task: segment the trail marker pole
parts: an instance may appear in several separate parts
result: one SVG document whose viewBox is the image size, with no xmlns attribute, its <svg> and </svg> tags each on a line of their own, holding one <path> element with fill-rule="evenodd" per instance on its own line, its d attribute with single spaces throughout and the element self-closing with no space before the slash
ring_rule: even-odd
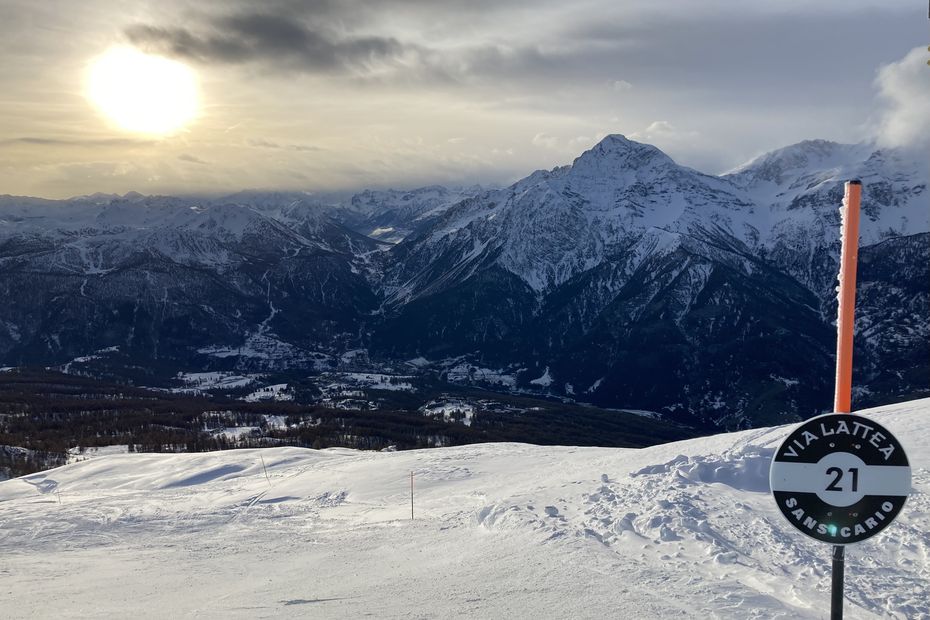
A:
<svg viewBox="0 0 930 620">
<path fill-rule="evenodd" d="M 411 520 L 415 519 L 414 518 L 414 473 L 412 470 L 410 473 L 410 498 Z"/>
<path fill-rule="evenodd" d="M 841 218 L 841 253 L 838 291 L 837 350 L 834 413 L 851 413 L 852 365 L 858 247 L 861 191 L 862 187 L 859 180 L 846 182 L 843 205 L 840 210 Z M 833 547 L 832 564 L 831 597 L 831 620 L 842 620 L 845 559 L 845 546 L 837 545 Z"/>
<path fill-rule="evenodd" d="M 846 183 L 844 200 L 841 212 L 841 257 L 838 288 L 837 354 L 834 413 L 851 413 L 851 394 L 854 322 L 860 211 L 861 181 L 855 180 Z"/>
<path fill-rule="evenodd" d="M 268 475 L 266 466 L 262 454 L 260 454 L 260 458 L 262 463 L 264 474 L 266 478 L 267 483 L 269 484 L 269 488 L 272 486 Z"/>
</svg>

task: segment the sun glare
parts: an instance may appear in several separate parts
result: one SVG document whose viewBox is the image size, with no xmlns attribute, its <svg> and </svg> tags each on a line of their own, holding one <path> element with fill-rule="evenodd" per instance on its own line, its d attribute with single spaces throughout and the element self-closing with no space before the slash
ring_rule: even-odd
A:
<svg viewBox="0 0 930 620">
<path fill-rule="evenodd" d="M 92 62 L 87 73 L 86 92 L 87 98 L 109 119 L 124 130 L 148 134 L 167 135 L 178 131 L 194 119 L 198 110 L 198 92 L 196 76 L 192 69 L 182 63 L 162 57 L 143 53 L 133 48 L 119 47 L 109 50 Z"/>
</svg>

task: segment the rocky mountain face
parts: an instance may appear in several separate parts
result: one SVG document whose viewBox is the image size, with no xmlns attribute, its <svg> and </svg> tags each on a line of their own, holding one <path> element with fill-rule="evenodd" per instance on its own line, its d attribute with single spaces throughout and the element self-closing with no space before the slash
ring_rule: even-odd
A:
<svg viewBox="0 0 930 620">
<path fill-rule="evenodd" d="M 99 195 L 59 202 L 0 197 L 0 290 L 11 302 L 0 309 L 0 360 L 6 364 L 51 363 L 115 346 L 137 363 L 206 367 L 217 364 L 315 369 L 362 348 L 372 360 L 418 360 L 421 367 L 455 358 L 509 375 L 513 387 L 610 406 L 659 411 L 668 417 L 728 427 L 773 423 L 826 410 L 832 402 L 835 298 L 840 203 L 845 179 L 861 178 L 864 185 L 856 370 L 857 400 L 863 404 L 885 401 L 930 389 L 930 231 L 926 172 L 912 153 L 819 141 L 804 142 L 763 156 L 724 176 L 709 176 L 679 165 L 653 146 L 610 135 L 568 166 L 537 172 L 502 190 L 427 188 L 405 192 L 369 190 L 339 203 L 297 193 L 233 195 L 220 200 Z"/>
</svg>

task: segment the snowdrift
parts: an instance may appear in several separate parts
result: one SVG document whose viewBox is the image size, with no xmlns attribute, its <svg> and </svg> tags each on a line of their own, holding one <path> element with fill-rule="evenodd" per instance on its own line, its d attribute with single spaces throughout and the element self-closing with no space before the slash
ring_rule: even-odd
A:
<svg viewBox="0 0 930 620">
<path fill-rule="evenodd" d="M 199 454 L 132 454 L 103 456 L 0 484 L 0 563 L 4 617 L 27 617 L 263 617 L 565 617 L 823 618 L 828 615 L 830 548 L 798 535 L 778 512 L 768 492 L 769 460 L 789 427 L 775 427 L 685 441 L 638 450 L 495 444 L 391 453 L 283 448 Z M 897 522 L 875 538 L 847 549 L 847 618 L 930 618 L 930 470 L 930 401 L 925 399 L 866 411 L 900 438 L 908 451 L 914 474 L 914 492 Z M 415 479 L 414 520 L 410 519 L 409 472 Z"/>
</svg>

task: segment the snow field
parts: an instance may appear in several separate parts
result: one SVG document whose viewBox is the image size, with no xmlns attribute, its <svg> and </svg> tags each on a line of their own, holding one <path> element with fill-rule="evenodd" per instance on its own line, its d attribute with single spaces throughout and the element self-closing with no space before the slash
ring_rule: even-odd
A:
<svg viewBox="0 0 930 620">
<path fill-rule="evenodd" d="M 0 587 L 4 616 L 84 618 L 107 616 L 227 618 L 231 617 L 542 618 L 666 617 L 703 618 L 825 618 L 829 611 L 830 547 L 801 536 L 781 517 L 767 490 L 771 454 L 790 429 L 781 426 L 703 438 L 638 450 L 493 444 L 390 453 L 282 448 L 191 454 L 120 454 L 103 456 L 0 484 Z M 930 399 L 867 411 L 905 443 L 913 468 L 915 493 L 896 522 L 873 539 L 847 549 L 846 618 L 930 618 L 930 470 Z M 415 519 L 410 521 L 409 472 L 415 475 Z"/>
</svg>

